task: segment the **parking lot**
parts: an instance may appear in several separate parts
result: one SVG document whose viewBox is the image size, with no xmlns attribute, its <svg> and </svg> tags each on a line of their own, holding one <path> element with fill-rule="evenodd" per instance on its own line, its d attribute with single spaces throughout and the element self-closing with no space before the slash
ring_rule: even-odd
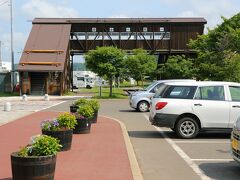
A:
<svg viewBox="0 0 240 180">
<path fill-rule="evenodd" d="M 148 113 L 142 113 L 134 111 L 128 107 L 127 101 L 120 101 L 112 102 L 112 106 L 110 108 L 107 101 L 103 102 L 103 106 L 106 106 L 109 112 L 101 112 L 104 114 L 106 113 L 123 121 L 127 128 L 140 166 L 145 180 L 164 179 L 191 179 L 189 180 L 201 179 L 236 180 L 240 178 L 240 165 L 238 164 L 232 159 L 230 151 L 230 133 L 222 132 L 202 132 L 194 139 L 180 139 L 171 129 L 165 128 L 158 128 L 151 125 L 148 119 Z"/>
<path fill-rule="evenodd" d="M 193 170 L 196 173 L 203 179 L 240 179 L 240 166 L 233 160 L 231 156 L 230 145 L 230 134 L 227 132 L 203 132 L 198 135 L 196 139 L 179 139 L 174 132 L 167 128 L 163 128 L 155 127 L 155 128 L 164 138 L 169 144 Z M 148 114 L 143 114 L 147 121 L 148 119 Z"/>
</svg>

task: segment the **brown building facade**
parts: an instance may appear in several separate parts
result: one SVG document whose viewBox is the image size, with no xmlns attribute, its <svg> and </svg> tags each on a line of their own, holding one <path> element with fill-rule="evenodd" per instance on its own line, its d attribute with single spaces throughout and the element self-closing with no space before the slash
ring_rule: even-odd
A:
<svg viewBox="0 0 240 180">
<path fill-rule="evenodd" d="M 145 49 L 151 53 L 159 56 L 159 63 L 164 62 L 169 55 L 180 54 L 193 55 L 196 53 L 187 46 L 190 39 L 196 39 L 198 35 L 203 34 L 204 28 L 204 24 L 206 24 L 206 20 L 202 18 L 70 18 L 37 18 L 33 20 L 33 25 L 18 67 L 20 74 L 20 82 L 22 94 L 56 94 L 61 95 L 70 89 L 72 76 L 71 70 L 72 60 L 71 56 L 78 54 L 83 54 L 99 46 L 115 46 L 129 52 L 133 49 L 140 48 Z"/>
</svg>

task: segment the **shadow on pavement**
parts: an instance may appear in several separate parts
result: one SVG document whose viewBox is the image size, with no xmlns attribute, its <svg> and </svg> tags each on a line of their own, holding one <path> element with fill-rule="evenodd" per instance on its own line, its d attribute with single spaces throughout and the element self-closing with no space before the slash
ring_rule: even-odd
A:
<svg viewBox="0 0 240 180">
<path fill-rule="evenodd" d="M 228 132 L 229 133 L 225 132 L 202 132 L 195 138 L 200 139 L 207 139 L 211 138 L 216 139 L 230 139 L 231 134 Z"/>
<path fill-rule="evenodd" d="M 130 137 L 141 138 L 164 138 L 156 131 L 128 131 L 128 133 Z"/>
<path fill-rule="evenodd" d="M 119 110 L 119 112 L 136 112 L 134 113 L 139 112 L 133 109 L 127 109 L 125 110 Z"/>
<path fill-rule="evenodd" d="M 202 132 L 195 138 L 193 138 L 197 140 L 200 139 L 230 139 L 230 135 L 229 133 L 217 132 Z M 130 137 L 143 138 L 163 138 L 163 136 L 157 131 L 128 131 L 128 133 Z M 171 130 L 167 131 L 164 130 L 163 132 L 168 138 L 173 139 L 182 139 L 178 137 L 176 133 Z"/>
<path fill-rule="evenodd" d="M 204 173 L 205 174 L 209 177 L 213 179 L 222 180 L 239 180 L 240 174 L 240 165 L 233 161 L 228 161 L 230 162 L 226 162 L 222 163 L 221 162 L 207 163 L 203 163 L 199 165 L 199 167 Z M 216 173 L 217 172 L 219 173 Z"/>
</svg>

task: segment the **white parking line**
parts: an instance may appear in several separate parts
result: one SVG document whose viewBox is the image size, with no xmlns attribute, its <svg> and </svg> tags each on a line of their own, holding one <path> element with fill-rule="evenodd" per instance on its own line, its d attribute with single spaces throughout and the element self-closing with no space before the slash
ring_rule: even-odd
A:
<svg viewBox="0 0 240 180">
<path fill-rule="evenodd" d="M 156 128 L 156 129 L 164 138 L 172 147 L 179 155 L 193 170 L 197 175 L 199 175 L 202 180 L 209 180 L 212 178 L 210 178 L 203 173 L 203 172 L 198 166 L 184 151 L 173 141 L 165 134 L 161 128 L 153 126 Z M 149 119 L 147 115 L 145 114 L 143 114 L 147 121 Z"/>
<path fill-rule="evenodd" d="M 188 140 L 190 141 L 174 141 L 172 142 L 179 143 L 190 143 L 188 144 L 195 143 L 207 143 L 205 144 L 210 143 L 214 144 L 219 143 L 224 143 L 228 144 L 231 142 L 229 141 L 194 141 Z"/>
<path fill-rule="evenodd" d="M 219 161 L 224 162 L 235 161 L 232 159 L 190 159 L 193 161 L 211 161 L 215 162 L 213 161 L 218 162 Z"/>
<path fill-rule="evenodd" d="M 36 112 L 37 112 L 48 109 L 49 108 L 59 105 L 67 101 L 61 101 L 61 102 L 54 104 L 50 106 L 48 106 L 38 110 L 33 111 Z"/>
</svg>

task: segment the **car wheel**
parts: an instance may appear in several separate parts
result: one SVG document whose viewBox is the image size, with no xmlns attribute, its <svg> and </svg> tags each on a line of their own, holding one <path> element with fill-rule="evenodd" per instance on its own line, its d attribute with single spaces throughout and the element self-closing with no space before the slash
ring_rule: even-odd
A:
<svg viewBox="0 0 240 180">
<path fill-rule="evenodd" d="M 138 111 L 143 112 L 147 112 L 149 109 L 149 103 L 145 101 L 140 101 L 138 104 L 138 109 L 137 107 Z"/>
<path fill-rule="evenodd" d="M 92 87 L 89 85 L 86 86 L 87 89 L 91 89 Z"/>
<path fill-rule="evenodd" d="M 181 119 L 177 122 L 176 127 L 175 129 L 178 136 L 182 138 L 188 139 L 196 137 L 199 132 L 199 126 L 195 119 L 189 117 L 185 117 Z"/>
</svg>

